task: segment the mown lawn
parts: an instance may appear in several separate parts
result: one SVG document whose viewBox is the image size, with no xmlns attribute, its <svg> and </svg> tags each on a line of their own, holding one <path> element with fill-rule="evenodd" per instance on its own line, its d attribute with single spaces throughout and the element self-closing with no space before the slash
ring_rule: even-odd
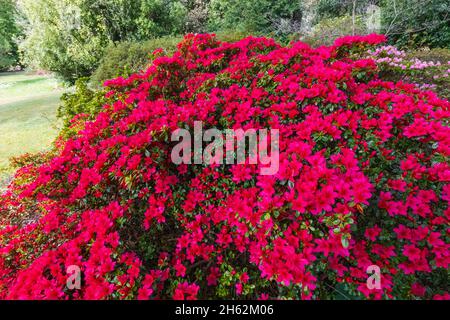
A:
<svg viewBox="0 0 450 320">
<path fill-rule="evenodd" d="M 57 129 L 56 112 L 63 89 L 54 78 L 49 76 L 28 74 L 24 72 L 16 72 L 12 73 L 0 73 L 0 188 L 11 173 L 9 166 L 9 157 L 16 156 L 29 152 L 38 152 L 49 148 L 57 133 Z"/>
</svg>

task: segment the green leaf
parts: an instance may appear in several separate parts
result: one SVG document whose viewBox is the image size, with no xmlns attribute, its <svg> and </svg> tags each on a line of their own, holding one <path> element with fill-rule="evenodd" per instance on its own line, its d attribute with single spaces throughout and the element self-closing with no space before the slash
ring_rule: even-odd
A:
<svg viewBox="0 0 450 320">
<path fill-rule="evenodd" d="M 341 241 L 341 243 L 344 248 L 348 248 L 349 246 L 349 240 L 345 238 L 342 238 Z"/>
</svg>

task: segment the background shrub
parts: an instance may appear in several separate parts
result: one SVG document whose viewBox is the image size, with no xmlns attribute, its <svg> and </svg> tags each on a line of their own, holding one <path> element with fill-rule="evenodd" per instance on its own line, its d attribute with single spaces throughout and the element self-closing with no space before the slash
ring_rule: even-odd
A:
<svg viewBox="0 0 450 320">
<path fill-rule="evenodd" d="M 93 119 L 100 111 L 107 100 L 105 97 L 106 90 L 102 88 L 98 89 L 94 89 L 90 88 L 88 83 L 89 79 L 87 78 L 81 78 L 76 81 L 74 91 L 65 93 L 61 96 L 61 103 L 58 109 L 57 116 L 63 123 L 63 127 L 60 134 L 64 137 L 68 137 L 76 133 L 78 129 L 76 121 L 77 117 L 81 115 L 83 116 L 83 120 Z"/>
<path fill-rule="evenodd" d="M 176 50 L 176 46 L 181 39 L 182 38 L 169 37 L 165 37 L 141 42 L 124 42 L 116 44 L 111 44 L 106 50 L 98 68 L 96 69 L 91 78 L 93 85 L 101 85 L 105 80 L 114 78 L 120 76 L 128 76 L 145 68 L 151 61 L 151 55 L 153 51 L 159 48 L 163 48 L 166 55 L 170 55 Z"/>
</svg>

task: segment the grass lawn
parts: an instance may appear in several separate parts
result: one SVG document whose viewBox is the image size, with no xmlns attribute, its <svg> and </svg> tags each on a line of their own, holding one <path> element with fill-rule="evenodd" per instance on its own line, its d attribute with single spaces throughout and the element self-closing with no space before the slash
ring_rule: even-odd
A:
<svg viewBox="0 0 450 320">
<path fill-rule="evenodd" d="M 38 152 L 49 148 L 58 131 L 57 130 L 56 112 L 63 89 L 54 78 L 49 76 L 28 74 L 24 72 L 14 72 L 10 73 L 0 73 L 0 187 L 5 179 L 11 174 L 11 170 L 8 166 L 10 157 L 20 155 L 29 152 Z"/>
</svg>

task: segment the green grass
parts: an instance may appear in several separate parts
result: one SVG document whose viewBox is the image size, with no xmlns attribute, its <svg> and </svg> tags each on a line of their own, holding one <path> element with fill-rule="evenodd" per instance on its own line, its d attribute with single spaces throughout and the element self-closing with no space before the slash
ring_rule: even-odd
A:
<svg viewBox="0 0 450 320">
<path fill-rule="evenodd" d="M 63 89 L 53 77 L 41 75 L 33 75 L 22 72 L 15 72 L 13 73 L 0 73 L 0 186 L 5 179 L 11 174 L 11 168 L 9 168 L 9 158 L 15 156 L 30 152 L 37 152 L 45 150 L 49 148 L 58 131 L 57 127 L 56 112 Z"/>
</svg>

